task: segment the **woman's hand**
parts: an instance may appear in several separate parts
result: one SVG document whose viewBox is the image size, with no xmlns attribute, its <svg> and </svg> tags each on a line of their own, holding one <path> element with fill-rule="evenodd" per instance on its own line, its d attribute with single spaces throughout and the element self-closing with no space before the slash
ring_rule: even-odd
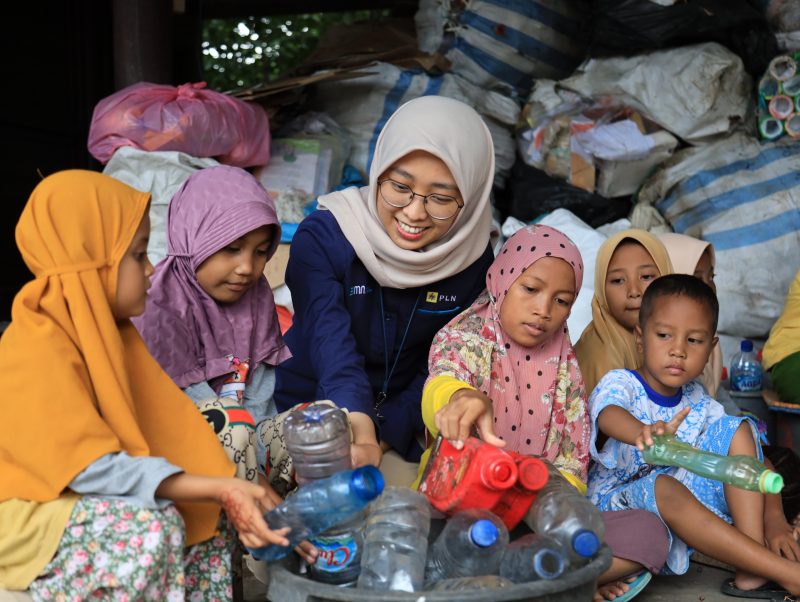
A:
<svg viewBox="0 0 800 602">
<path fill-rule="evenodd" d="M 382 451 L 380 446 L 376 443 L 367 443 L 359 444 L 353 443 L 351 446 L 351 461 L 354 468 L 369 465 L 377 467 L 380 465 L 382 458 Z"/>
<path fill-rule="evenodd" d="M 376 467 L 380 465 L 382 457 L 382 451 L 376 436 L 375 426 L 372 420 L 367 414 L 360 412 L 350 412 L 348 415 L 351 427 L 353 440 L 351 446 L 351 460 L 353 467 L 358 467 L 370 464 Z"/>
<path fill-rule="evenodd" d="M 462 449 L 465 440 L 470 436 L 473 425 L 477 427 L 483 441 L 502 448 L 506 443 L 495 435 L 493 425 L 493 408 L 491 400 L 484 394 L 473 389 L 460 389 L 451 395 L 448 404 L 438 411 L 434 417 L 436 426 L 443 437 L 451 442 L 456 449 Z"/>
<path fill-rule="evenodd" d="M 659 421 L 649 425 L 643 423 L 641 431 L 636 437 L 634 444 L 640 451 L 644 451 L 645 448 L 653 445 L 653 441 L 652 437 L 655 435 L 674 435 L 683 421 L 691 410 L 691 407 L 686 407 L 675 415 L 669 422 Z"/>
</svg>

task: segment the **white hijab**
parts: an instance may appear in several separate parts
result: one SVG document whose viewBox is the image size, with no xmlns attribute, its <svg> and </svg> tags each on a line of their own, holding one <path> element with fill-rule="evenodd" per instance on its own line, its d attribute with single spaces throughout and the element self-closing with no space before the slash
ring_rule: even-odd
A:
<svg viewBox="0 0 800 602">
<path fill-rule="evenodd" d="M 400 107 L 386 123 L 377 140 L 369 176 L 369 187 L 350 188 L 320 197 L 318 207 L 331 211 L 345 236 L 366 268 L 381 286 L 402 289 L 429 285 L 463 271 L 483 254 L 490 239 L 491 221 L 490 194 L 494 177 L 494 150 L 490 132 L 478 114 L 471 107 L 457 100 L 435 96 L 426 96 L 409 101 Z M 378 177 L 398 160 L 414 150 L 426 151 L 442 160 L 452 173 L 464 201 L 464 206 L 446 235 L 420 251 L 402 249 L 391 240 L 377 214 Z"/>
</svg>

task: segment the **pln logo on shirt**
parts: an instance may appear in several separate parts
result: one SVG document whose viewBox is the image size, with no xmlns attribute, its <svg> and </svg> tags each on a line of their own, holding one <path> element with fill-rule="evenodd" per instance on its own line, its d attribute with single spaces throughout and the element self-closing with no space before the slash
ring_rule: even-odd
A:
<svg viewBox="0 0 800 602">
<path fill-rule="evenodd" d="M 439 294 L 438 292 L 430 291 L 426 293 L 426 303 L 451 302 L 456 302 L 456 295 L 451 295 Z"/>
</svg>

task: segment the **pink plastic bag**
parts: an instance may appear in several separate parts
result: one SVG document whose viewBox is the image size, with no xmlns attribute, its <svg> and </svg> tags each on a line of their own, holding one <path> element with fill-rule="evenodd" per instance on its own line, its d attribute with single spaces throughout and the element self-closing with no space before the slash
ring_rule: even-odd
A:
<svg viewBox="0 0 800 602">
<path fill-rule="evenodd" d="M 270 134 L 267 114 L 263 108 L 215 91 L 205 89 L 206 83 L 185 84 L 177 87 L 141 82 L 123 89 L 100 101 L 95 108 L 89 132 L 88 149 L 96 159 L 105 164 L 119 147 L 130 146 L 147 151 L 180 151 L 196 157 L 212 157 L 225 164 L 242 167 L 267 165 L 270 154 Z"/>
</svg>

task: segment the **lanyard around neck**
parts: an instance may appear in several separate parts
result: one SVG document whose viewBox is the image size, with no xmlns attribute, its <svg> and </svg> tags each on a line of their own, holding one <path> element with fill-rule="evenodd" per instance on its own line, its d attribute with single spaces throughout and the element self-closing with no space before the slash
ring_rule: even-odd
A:
<svg viewBox="0 0 800 602">
<path fill-rule="evenodd" d="M 388 341 L 386 331 L 386 319 L 384 309 L 384 304 L 382 287 L 379 287 L 379 298 L 384 349 L 384 361 L 385 367 L 383 384 L 381 390 L 377 395 L 374 407 L 379 419 L 383 418 L 380 413 L 380 407 L 387 398 L 389 383 L 396 367 L 403 349 L 415 314 L 419 303 L 419 293 L 417 295 L 414 306 L 410 315 L 400 342 L 399 346 L 390 369 L 389 362 L 389 356 Z"/>
</svg>

